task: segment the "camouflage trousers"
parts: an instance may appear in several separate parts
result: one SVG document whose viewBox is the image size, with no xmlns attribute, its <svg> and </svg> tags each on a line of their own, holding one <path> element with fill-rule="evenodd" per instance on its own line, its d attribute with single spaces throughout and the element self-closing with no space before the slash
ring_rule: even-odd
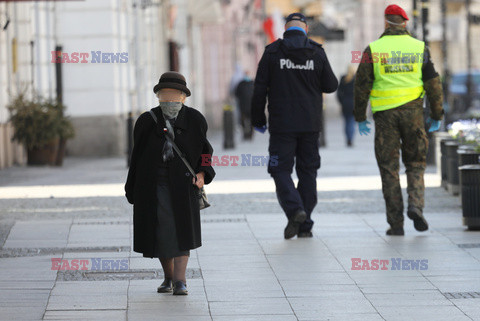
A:
<svg viewBox="0 0 480 321">
<path fill-rule="evenodd" d="M 424 125 L 423 106 L 401 106 L 388 110 L 374 113 L 375 127 L 375 153 L 382 180 L 382 190 L 386 205 L 387 222 L 393 227 L 403 227 L 404 217 L 403 213 L 404 207 L 399 177 L 399 156 L 401 149 L 402 160 L 406 168 L 408 201 L 408 205 L 424 210 L 424 174 L 426 166 L 426 155 L 428 147 L 428 140 Z"/>
</svg>

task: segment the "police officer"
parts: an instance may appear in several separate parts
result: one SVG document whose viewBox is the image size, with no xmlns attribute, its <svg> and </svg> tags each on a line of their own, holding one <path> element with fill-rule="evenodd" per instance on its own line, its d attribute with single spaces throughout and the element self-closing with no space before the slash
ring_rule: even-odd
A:
<svg viewBox="0 0 480 321">
<path fill-rule="evenodd" d="M 441 82 L 430 58 L 429 51 L 424 42 L 413 38 L 405 28 L 408 17 L 403 9 L 396 5 L 389 5 L 385 11 L 385 30 L 379 39 L 373 42 L 365 49 L 356 76 L 354 96 L 355 103 L 354 112 L 355 118 L 359 125 L 360 135 L 367 135 L 370 131 L 366 117 L 366 110 L 369 99 L 375 123 L 375 153 L 382 180 L 382 188 L 386 206 L 387 221 L 391 227 L 386 231 L 386 235 L 404 235 L 404 207 L 399 179 L 399 150 L 401 149 L 403 162 L 406 168 L 408 201 L 407 215 L 413 222 L 416 230 L 423 231 L 428 230 L 428 224 L 423 215 L 424 201 L 424 173 L 426 166 L 426 155 L 428 147 L 428 139 L 425 129 L 423 111 L 423 100 L 425 93 L 430 103 L 430 115 L 427 120 L 430 132 L 438 130 L 443 116 L 443 99 Z"/>
<path fill-rule="evenodd" d="M 332 93 L 337 89 L 338 83 L 321 45 L 307 38 L 308 27 L 305 16 L 300 13 L 293 13 L 287 17 L 283 39 L 279 39 L 267 46 L 259 64 L 254 85 L 254 92 L 252 100 L 252 123 L 256 130 L 263 133 L 267 130 L 267 122 L 265 112 L 266 99 L 268 98 L 268 129 L 270 133 L 269 148 L 270 161 L 267 170 L 273 178 L 276 186 L 276 194 L 280 205 L 288 218 L 288 222 L 283 235 L 287 240 L 298 234 L 299 237 L 312 237 L 311 231 L 314 221 L 310 218 L 317 201 L 316 178 L 320 163 L 318 140 L 321 128 L 322 106 L 322 93 Z M 291 177 L 294 161 L 299 182 L 296 188 Z"/>
</svg>

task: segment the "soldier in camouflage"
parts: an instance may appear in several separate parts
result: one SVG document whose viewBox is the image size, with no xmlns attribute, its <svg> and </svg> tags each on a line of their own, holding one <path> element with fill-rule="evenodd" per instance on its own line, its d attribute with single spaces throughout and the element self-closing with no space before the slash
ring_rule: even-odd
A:
<svg viewBox="0 0 480 321">
<path fill-rule="evenodd" d="M 400 105 L 393 107 L 381 106 L 392 97 L 380 97 L 375 104 L 377 111 L 374 110 L 373 90 L 380 74 L 374 70 L 374 66 L 376 54 L 372 54 L 371 43 L 364 51 L 361 60 L 356 76 L 354 94 L 354 116 L 359 125 L 360 134 L 368 134 L 370 130 L 367 125 L 366 109 L 370 99 L 375 123 L 375 153 L 382 180 L 382 189 L 386 205 L 387 221 L 391 227 L 387 231 L 386 235 L 404 235 L 404 217 L 403 213 L 404 207 L 399 179 L 399 151 L 402 150 L 402 160 L 406 168 L 408 201 L 407 216 L 413 220 L 415 229 L 419 231 L 424 231 L 428 229 L 428 224 L 423 215 L 424 201 L 424 173 L 426 166 L 426 155 L 428 147 L 428 139 L 425 129 L 423 111 L 423 95 L 426 94 L 430 104 L 430 116 L 426 122 L 430 125 L 429 132 L 438 130 L 443 114 L 443 101 L 442 84 L 430 58 L 428 47 L 424 46 L 424 57 L 417 81 L 423 85 L 420 96 L 412 96 L 411 101 L 405 93 Z M 381 37 L 390 36 L 411 35 L 405 28 L 408 18 L 405 12 L 399 6 L 391 5 L 385 11 L 385 30 Z M 399 89 L 389 87 L 379 93 L 398 93 Z M 404 65 L 397 65 L 396 70 L 409 69 Z M 394 46 L 388 49 L 396 52 L 400 49 L 395 47 L 396 42 L 392 42 Z M 409 37 L 402 37 L 409 41 L 420 42 Z M 405 74 L 401 71 L 397 74 L 400 80 Z M 386 60 L 381 63 L 385 64 Z"/>
</svg>

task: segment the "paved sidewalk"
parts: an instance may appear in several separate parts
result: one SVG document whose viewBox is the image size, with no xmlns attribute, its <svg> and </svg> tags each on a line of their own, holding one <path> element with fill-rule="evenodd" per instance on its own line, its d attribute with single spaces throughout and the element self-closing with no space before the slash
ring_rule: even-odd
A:
<svg viewBox="0 0 480 321">
<path fill-rule="evenodd" d="M 213 207 L 202 211 L 202 232 L 203 246 L 191 252 L 187 273 L 188 296 L 180 297 L 156 293 L 156 288 L 164 279 L 158 259 L 143 258 L 141 254 L 132 251 L 132 209 L 123 196 L 123 185 L 126 173 L 125 160 L 121 158 L 88 159 L 68 158 L 62 168 L 43 167 L 9 168 L 0 172 L 0 320 L 244 320 L 480 320 L 480 232 L 468 232 L 461 224 L 460 200 L 441 190 L 435 168 L 428 168 L 426 176 L 426 215 L 431 229 L 422 233 L 416 232 L 407 217 L 405 237 L 388 237 L 380 180 L 373 153 L 373 136 L 357 137 L 355 149 L 345 148 L 340 119 L 327 122 L 327 148 L 321 149 L 322 165 L 318 178 L 319 201 L 314 213 L 314 238 L 283 240 L 283 232 L 286 222 L 276 199 L 273 183 L 264 166 L 217 166 L 217 179 L 206 188 Z M 257 134 L 253 143 L 237 141 L 237 149 L 223 151 L 220 133 L 209 133 L 217 156 L 230 155 L 242 157 L 267 156 L 268 135 Z M 61 267 L 85 264 L 87 270 L 51 270 L 54 263 Z"/>
</svg>

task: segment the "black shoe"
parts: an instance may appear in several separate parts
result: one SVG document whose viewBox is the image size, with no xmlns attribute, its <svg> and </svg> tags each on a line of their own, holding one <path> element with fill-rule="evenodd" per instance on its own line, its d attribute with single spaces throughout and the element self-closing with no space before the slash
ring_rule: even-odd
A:
<svg viewBox="0 0 480 321">
<path fill-rule="evenodd" d="M 402 236 L 404 235 L 404 231 L 403 227 L 398 227 L 400 228 L 391 228 L 386 231 L 386 235 L 398 236 Z"/>
<path fill-rule="evenodd" d="M 188 291 L 186 287 L 186 284 L 179 280 L 180 281 L 175 281 L 173 285 L 173 295 L 188 295 Z"/>
<path fill-rule="evenodd" d="M 414 221 L 414 226 L 417 231 L 424 231 L 428 230 L 428 224 L 426 220 L 423 216 L 422 210 L 412 206 L 408 206 L 407 216 Z"/>
<path fill-rule="evenodd" d="M 297 236 L 299 238 L 309 238 L 313 237 L 313 235 L 311 231 L 306 231 L 302 232 L 299 232 Z"/>
<path fill-rule="evenodd" d="M 298 234 L 300 225 L 306 220 L 307 216 L 306 212 L 303 210 L 298 210 L 292 218 L 290 218 L 288 223 L 284 231 L 284 237 L 285 239 L 289 239 L 293 237 Z"/>
<path fill-rule="evenodd" d="M 349 147 L 353 147 L 353 142 L 350 140 L 347 141 L 347 146 Z"/>
<path fill-rule="evenodd" d="M 169 278 L 165 278 L 165 279 L 161 285 L 161 286 L 158 287 L 157 290 L 158 293 L 165 293 L 172 292 L 173 286 L 172 280 Z"/>
</svg>

